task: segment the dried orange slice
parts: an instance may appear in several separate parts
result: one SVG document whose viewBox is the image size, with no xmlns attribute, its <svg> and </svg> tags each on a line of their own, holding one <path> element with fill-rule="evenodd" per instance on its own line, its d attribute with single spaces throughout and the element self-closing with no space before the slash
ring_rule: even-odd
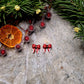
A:
<svg viewBox="0 0 84 84">
<path fill-rule="evenodd" d="M 10 48 L 12 48 L 16 46 L 14 45 L 21 43 L 22 37 L 22 32 L 16 27 L 12 25 L 6 25 L 0 28 L 0 42 L 6 46 Z"/>
</svg>

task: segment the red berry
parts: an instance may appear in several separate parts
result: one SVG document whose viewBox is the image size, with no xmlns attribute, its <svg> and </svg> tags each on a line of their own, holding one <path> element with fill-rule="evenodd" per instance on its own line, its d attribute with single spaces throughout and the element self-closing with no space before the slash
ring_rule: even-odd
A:
<svg viewBox="0 0 84 84">
<path fill-rule="evenodd" d="M 1 50 L 1 54 L 3 55 L 7 52 L 4 50 L 5 49 Z"/>
<path fill-rule="evenodd" d="M 43 48 L 46 49 L 47 47 L 46 43 L 45 45 L 44 43 Z"/>
<path fill-rule="evenodd" d="M 34 30 L 34 26 L 32 25 L 30 25 L 29 28 L 30 31 L 33 31 Z"/>
<path fill-rule="evenodd" d="M 37 49 L 40 49 L 40 45 L 37 45 Z"/>
<path fill-rule="evenodd" d="M 31 35 L 31 32 L 29 30 L 28 35 Z"/>
<path fill-rule="evenodd" d="M 50 17 L 51 17 L 51 13 L 47 13 L 47 16 Z"/>
<path fill-rule="evenodd" d="M 40 25 L 41 27 L 45 27 L 45 23 L 43 22 L 41 22 Z"/>
<path fill-rule="evenodd" d="M 26 40 L 24 41 L 29 41 L 29 37 L 27 36 L 26 35 L 24 39 Z"/>
<path fill-rule="evenodd" d="M 28 29 L 26 29 L 25 32 L 28 32 Z"/>
<path fill-rule="evenodd" d="M 16 44 L 16 48 L 19 49 L 22 47 L 18 44 L 17 46 Z"/>
<path fill-rule="evenodd" d="M 34 44 L 32 44 L 32 48 L 36 48 L 36 45 Z"/>
<path fill-rule="evenodd" d="M 32 22 L 30 19 L 29 21 L 30 25 Z"/>
<path fill-rule="evenodd" d="M 49 12 L 46 14 L 46 16 L 49 20 L 50 19 L 52 14 Z"/>
<path fill-rule="evenodd" d="M 49 7 L 45 6 L 44 9 L 47 10 L 47 8 Z"/>
<path fill-rule="evenodd" d="M 52 45 L 50 44 L 49 43 L 48 48 L 52 48 Z"/>
</svg>

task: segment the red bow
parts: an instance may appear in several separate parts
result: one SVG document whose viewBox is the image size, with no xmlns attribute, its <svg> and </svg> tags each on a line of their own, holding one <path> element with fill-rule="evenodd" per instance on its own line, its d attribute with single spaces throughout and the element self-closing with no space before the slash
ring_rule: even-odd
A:
<svg viewBox="0 0 84 84">
<path fill-rule="evenodd" d="M 32 44 L 33 52 L 34 54 L 36 52 L 37 54 L 40 49 L 40 45 L 38 45 Z"/>
<path fill-rule="evenodd" d="M 44 44 L 43 47 L 45 53 L 47 48 L 48 50 L 48 52 L 50 52 L 50 48 L 52 48 L 52 45 L 50 44 L 48 45 Z"/>
</svg>

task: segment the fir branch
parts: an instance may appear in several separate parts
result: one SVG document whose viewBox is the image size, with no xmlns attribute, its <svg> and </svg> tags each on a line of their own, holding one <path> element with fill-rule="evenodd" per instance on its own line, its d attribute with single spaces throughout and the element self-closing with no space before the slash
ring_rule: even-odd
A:
<svg viewBox="0 0 84 84">
<path fill-rule="evenodd" d="M 36 9 L 43 9 L 45 7 L 43 6 L 43 2 L 41 1 L 39 2 L 39 0 L 33 0 L 32 2 L 31 0 L 2 0 L 0 1 L 0 14 L 1 15 L 0 18 L 2 18 L 2 19 L 0 19 L 1 22 L 4 23 L 5 22 L 6 23 L 6 19 L 5 19 L 7 16 L 10 16 L 12 14 L 14 16 L 15 19 L 19 18 L 19 17 L 24 17 L 24 14 L 28 16 L 28 15 L 34 15 L 35 14 Z M 19 7 L 19 9 L 15 9 L 16 4 Z M 4 16 L 3 19 L 2 16 Z M 5 15 L 5 16 L 4 15 Z"/>
<path fill-rule="evenodd" d="M 76 37 L 82 39 L 84 42 L 84 0 L 53 0 L 52 3 L 54 5 L 52 5 L 55 11 L 57 11 L 57 13 L 63 17 L 65 19 L 71 22 L 71 24 L 73 24 L 75 26 L 80 28 L 80 30 L 77 34 L 76 32 Z"/>
</svg>

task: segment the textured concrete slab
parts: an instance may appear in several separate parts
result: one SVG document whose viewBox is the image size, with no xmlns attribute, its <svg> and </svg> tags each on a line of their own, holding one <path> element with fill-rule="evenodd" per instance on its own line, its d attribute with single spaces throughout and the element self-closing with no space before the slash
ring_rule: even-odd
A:
<svg viewBox="0 0 84 84">
<path fill-rule="evenodd" d="M 72 28 L 73 28 L 70 24 L 70 23 L 64 20 L 52 11 L 52 18 L 50 21 L 46 21 L 46 28 L 42 30 L 39 27 L 39 23 L 35 24 L 35 26 L 36 30 L 34 34 L 30 36 L 31 39 L 29 40 L 31 41 L 30 44 L 27 44 L 23 45 L 22 43 L 23 49 L 24 50 L 20 53 L 18 53 L 13 49 L 7 49 L 8 55 L 7 57 L 0 57 L 0 84 L 84 84 L 84 58 L 83 51 L 84 50 L 80 49 L 80 40 L 76 39 L 73 39 L 73 38 L 75 35 Z M 33 43 L 42 45 L 41 46 L 41 49 L 38 54 L 32 54 L 32 45 Z M 51 43 L 53 47 L 50 53 L 49 52 L 43 53 L 43 49 L 42 47 L 44 43 L 48 44 Z M 23 22 L 18 25 L 21 25 L 25 30 L 28 26 L 28 24 L 27 22 Z M 24 36 L 24 31 L 23 33 L 23 38 Z"/>
</svg>

